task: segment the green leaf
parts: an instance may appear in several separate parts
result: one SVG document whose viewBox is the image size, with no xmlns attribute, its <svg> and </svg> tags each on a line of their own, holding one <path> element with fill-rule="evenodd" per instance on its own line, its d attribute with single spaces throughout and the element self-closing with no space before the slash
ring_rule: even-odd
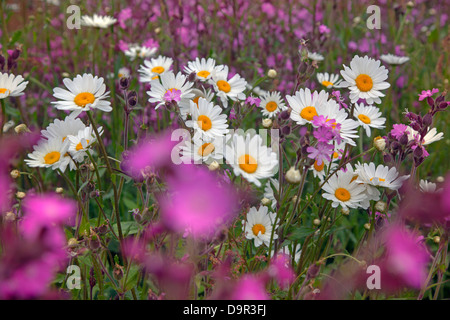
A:
<svg viewBox="0 0 450 320">
<path fill-rule="evenodd" d="M 121 222 L 121 226 L 123 235 L 125 236 L 132 235 L 138 233 L 139 229 L 137 223 L 134 221 L 124 221 L 126 222 Z M 118 234 L 118 230 L 117 223 L 116 223 L 112 225 L 112 226 L 115 233 Z"/>
<path fill-rule="evenodd" d="M 288 237 L 288 239 L 293 240 L 301 240 L 312 234 L 317 230 L 315 229 L 310 227 L 306 227 L 304 226 L 293 230 L 290 233 Z"/>
</svg>

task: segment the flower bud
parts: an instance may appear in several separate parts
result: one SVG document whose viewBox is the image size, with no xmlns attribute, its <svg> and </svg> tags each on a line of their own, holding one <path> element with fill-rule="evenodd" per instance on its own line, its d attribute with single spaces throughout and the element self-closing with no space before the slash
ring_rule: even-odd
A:
<svg viewBox="0 0 450 320">
<path fill-rule="evenodd" d="M 364 223 L 364 227 L 366 230 L 370 230 L 371 226 L 371 224 L 370 223 L 366 223 L 365 225 Z"/>
<path fill-rule="evenodd" d="M 320 219 L 315 219 L 314 218 L 313 223 L 315 226 L 319 226 L 321 222 Z"/>
<path fill-rule="evenodd" d="M 78 245 L 78 240 L 75 238 L 70 238 L 68 241 L 68 246 L 71 247 L 76 247 L 74 246 Z"/>
<path fill-rule="evenodd" d="M 17 179 L 20 175 L 20 171 L 15 169 L 10 172 L 10 176 L 14 179 Z"/>
<path fill-rule="evenodd" d="M 439 176 L 436 178 L 436 182 L 441 183 L 445 181 L 444 177 L 443 176 Z"/>
<path fill-rule="evenodd" d="M 319 273 L 320 269 L 320 268 L 317 264 L 313 263 L 308 269 L 307 274 L 307 278 L 312 279 L 316 278 Z"/>
<path fill-rule="evenodd" d="M 273 79 L 274 78 L 278 77 L 277 76 L 277 71 L 273 69 L 270 69 L 267 74 L 268 77 Z"/>
<path fill-rule="evenodd" d="M 440 243 L 440 237 L 438 236 L 436 236 L 433 238 L 433 242 L 437 244 Z"/>
<path fill-rule="evenodd" d="M 386 142 L 384 138 L 380 136 L 376 137 L 375 137 L 373 141 L 374 147 L 379 151 L 384 151 L 386 147 Z"/>
<path fill-rule="evenodd" d="M 298 184 L 301 180 L 301 175 L 299 170 L 295 169 L 295 167 L 291 167 L 286 173 L 285 177 L 287 182 L 291 183 L 292 184 Z"/>
<path fill-rule="evenodd" d="M 119 79 L 119 88 L 122 90 L 127 90 L 129 87 L 130 83 L 130 79 L 127 77 L 123 77 Z"/>
<path fill-rule="evenodd" d="M 348 216 L 350 212 L 351 211 L 347 208 L 342 208 L 341 210 L 341 214 L 345 216 Z"/>
<path fill-rule="evenodd" d="M 20 124 L 14 128 L 15 132 L 18 134 L 27 133 L 31 132 L 25 124 Z"/>
<path fill-rule="evenodd" d="M 261 204 L 265 206 L 269 206 L 271 204 L 271 200 L 267 198 L 264 197 L 261 201 Z"/>
<path fill-rule="evenodd" d="M 128 105 L 131 107 L 135 107 L 137 105 L 138 101 L 137 93 L 135 91 L 131 91 L 128 95 L 127 97 Z"/>
<path fill-rule="evenodd" d="M 24 192 L 19 191 L 17 192 L 16 193 L 16 198 L 18 199 L 22 199 L 26 197 L 26 193 Z"/>
<path fill-rule="evenodd" d="M 262 124 L 264 128 L 268 128 L 272 127 L 273 122 L 272 121 L 270 118 L 267 118 L 262 120 Z"/>
<path fill-rule="evenodd" d="M 433 116 L 429 113 L 427 113 L 423 118 L 423 124 L 428 127 L 432 124 Z"/>
<path fill-rule="evenodd" d="M 399 140 L 400 145 L 406 145 L 408 142 L 408 136 L 405 134 L 403 134 Z"/>
<path fill-rule="evenodd" d="M 377 201 L 375 205 L 375 209 L 380 212 L 385 212 L 385 211 L 387 207 L 387 206 L 386 202 L 381 201 Z"/>
<path fill-rule="evenodd" d="M 58 194 L 62 194 L 64 191 L 65 190 L 61 187 L 57 187 L 55 190 L 56 193 Z"/>
<path fill-rule="evenodd" d="M 220 164 L 216 161 L 213 161 L 210 165 L 209 163 L 208 169 L 211 171 L 215 171 L 219 169 L 220 168 Z"/>
<path fill-rule="evenodd" d="M 289 135 L 291 132 L 291 127 L 289 126 L 286 126 L 282 127 L 281 131 L 283 135 Z"/>
<path fill-rule="evenodd" d="M 393 158 L 391 154 L 387 153 L 386 152 L 383 156 L 383 160 L 385 164 L 388 164 L 392 162 L 393 160 Z"/>
<path fill-rule="evenodd" d="M 95 171 L 95 167 L 93 163 L 89 163 L 89 167 L 88 165 L 90 171 L 93 172 Z"/>
<path fill-rule="evenodd" d="M 286 120 L 290 118 L 290 114 L 288 110 L 285 110 L 280 113 L 280 117 L 282 120 Z"/>
<path fill-rule="evenodd" d="M 4 216 L 4 221 L 11 222 L 15 221 L 16 220 L 16 216 L 13 211 L 12 213 L 11 211 L 9 212 L 7 212 Z"/>
</svg>

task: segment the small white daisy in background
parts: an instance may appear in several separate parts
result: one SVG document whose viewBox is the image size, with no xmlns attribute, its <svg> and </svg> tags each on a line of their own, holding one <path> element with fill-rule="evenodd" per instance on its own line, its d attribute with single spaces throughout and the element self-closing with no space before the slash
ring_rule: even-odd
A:
<svg viewBox="0 0 450 320">
<path fill-rule="evenodd" d="M 443 139 L 443 135 L 444 135 L 442 132 L 438 133 L 436 128 L 429 128 L 428 132 L 427 133 L 423 138 L 424 139 L 420 139 L 420 135 L 419 132 L 415 131 L 415 130 L 408 126 L 408 129 L 405 131 L 408 133 L 408 137 L 409 141 L 415 140 L 420 144 L 424 146 L 440 140 Z"/>
<path fill-rule="evenodd" d="M 365 187 L 365 195 L 364 199 L 360 202 L 360 206 L 364 209 L 368 209 L 371 205 L 371 201 L 376 201 L 380 200 L 380 195 L 381 197 L 380 191 L 374 186 L 370 184 L 365 183 L 361 183 L 359 184 Z M 362 165 L 358 162 L 355 166 L 355 170 L 353 170 L 352 166 L 349 164 L 347 164 L 346 169 L 349 171 L 353 172 L 353 181 L 358 180 L 360 171 L 363 170 L 363 165 Z"/>
<path fill-rule="evenodd" d="M 350 91 L 350 98 L 352 103 L 356 103 L 360 99 L 365 99 L 367 104 L 381 103 L 380 97 L 384 97 L 385 95 L 379 91 L 384 90 L 390 87 L 389 83 L 385 81 L 388 77 L 388 71 L 384 66 L 380 66 L 381 61 L 372 59 L 367 56 L 363 57 L 355 56 L 350 63 L 350 68 L 344 65 L 344 69 L 340 72 L 345 81 L 341 83 L 341 87 L 347 87 Z"/>
<path fill-rule="evenodd" d="M 421 179 L 419 183 L 419 187 L 420 191 L 428 193 L 440 192 L 443 189 L 437 189 L 437 185 L 434 183 L 430 182 L 426 180 Z"/>
<path fill-rule="evenodd" d="M 292 110 L 290 116 L 291 119 L 300 125 L 304 125 L 311 122 L 315 116 L 317 116 L 323 112 L 323 109 L 327 103 L 328 97 L 328 93 L 323 90 L 319 92 L 315 91 L 312 94 L 309 88 L 307 88 L 298 90 L 293 97 L 288 95 L 287 94 L 286 98 L 290 107 Z"/>
<path fill-rule="evenodd" d="M 35 167 L 52 168 L 53 170 L 60 169 L 64 171 L 67 166 L 68 162 L 64 160 L 65 156 L 69 149 L 70 143 L 68 139 L 64 140 L 57 138 L 53 138 L 48 140 L 43 139 L 38 142 L 38 144 L 33 147 L 34 151 L 28 154 L 29 159 L 25 159 L 25 163 L 30 167 Z"/>
<path fill-rule="evenodd" d="M 277 203 L 277 201 L 275 197 L 274 191 L 275 189 L 278 194 L 279 190 L 279 182 L 277 179 L 271 178 L 270 178 L 266 184 L 264 191 L 264 196 L 265 198 L 270 200 L 271 202 L 271 206 L 272 210 L 275 210 Z"/>
<path fill-rule="evenodd" d="M 70 152 L 74 160 L 78 162 L 82 162 L 87 155 L 86 151 L 97 141 L 97 138 L 93 128 L 91 124 L 90 126 L 86 127 L 82 130 L 81 130 L 75 135 L 71 135 L 67 137 L 70 142 L 69 152 Z M 102 126 L 97 128 L 99 135 L 103 135 L 103 130 Z"/>
<path fill-rule="evenodd" d="M 57 109 L 61 110 L 72 111 L 71 116 L 75 117 L 84 111 L 88 111 L 92 109 L 98 109 L 105 112 L 109 112 L 112 111 L 111 102 L 106 100 L 109 96 L 109 92 L 106 92 L 106 88 L 103 78 L 94 77 L 92 74 L 83 74 L 83 76 L 79 75 L 72 80 L 68 78 L 63 79 L 63 82 L 68 90 L 62 89 L 58 87 L 53 89 L 54 93 L 53 96 L 60 100 L 55 102 L 51 102 Z"/>
<path fill-rule="evenodd" d="M 259 86 L 253 87 L 251 84 L 247 83 L 246 85 L 246 89 L 249 90 L 249 94 L 254 93 L 259 96 L 263 96 L 269 94 L 269 92 L 260 88 Z"/>
<path fill-rule="evenodd" d="M 189 75 L 192 73 L 196 73 L 196 79 L 202 81 L 206 81 L 211 78 L 212 74 L 215 70 L 220 70 L 224 67 L 222 65 L 216 66 L 216 61 L 211 58 L 206 59 L 204 58 L 199 59 L 198 57 L 193 61 L 189 61 L 187 66 L 184 68 L 184 72 Z"/>
<path fill-rule="evenodd" d="M 20 75 L 16 76 L 12 74 L 0 73 L 0 99 L 3 99 L 9 96 L 14 97 L 21 96 L 25 93 L 22 91 L 27 87 L 28 81 L 24 82 L 24 78 Z"/>
<path fill-rule="evenodd" d="M 293 249 L 292 250 L 292 246 L 286 245 L 279 249 L 278 253 L 280 254 L 284 254 L 290 257 L 292 257 L 292 255 L 291 253 Z M 295 253 L 293 259 L 295 263 L 298 263 L 301 257 L 302 250 L 301 249 L 300 245 L 297 245 Z M 275 256 L 274 255 L 274 250 L 271 250 L 271 257 Z"/>
<path fill-rule="evenodd" d="M 338 171 L 336 174 L 331 176 L 331 177 L 322 188 L 325 192 L 322 196 L 326 199 L 332 201 L 332 207 L 335 208 L 340 205 L 343 208 L 356 208 L 360 206 L 360 202 L 364 200 L 365 196 L 365 187 L 357 183 L 353 179 L 355 174 L 350 170 L 345 171 Z"/>
<path fill-rule="evenodd" d="M 169 57 L 161 56 L 156 57 L 158 58 L 153 58 L 150 60 L 145 60 L 143 65 L 141 65 L 139 70 L 140 76 L 140 81 L 145 83 L 146 82 L 151 82 L 152 80 L 156 80 L 160 76 L 167 72 L 169 72 L 171 67 L 173 63 L 173 59 Z"/>
<path fill-rule="evenodd" d="M 354 110 L 354 117 L 358 119 L 359 124 L 364 128 L 368 137 L 372 136 L 371 135 L 371 128 L 377 129 L 381 129 L 385 128 L 386 117 L 381 117 L 382 113 L 377 107 L 371 105 L 366 107 L 362 102 L 360 105 L 356 104 Z"/>
<path fill-rule="evenodd" d="M 322 165 L 318 165 L 318 161 L 316 160 L 309 170 L 311 170 L 312 171 L 315 178 L 319 178 L 319 179 L 322 183 L 324 179 L 325 178 L 326 174 L 332 172 L 337 166 L 337 164 L 332 162 L 330 166 L 330 162 L 326 161 L 322 161 Z"/>
<path fill-rule="evenodd" d="M 276 213 L 268 213 L 268 207 L 264 206 L 260 206 L 259 209 L 252 207 L 247 214 L 246 221 L 242 221 L 246 238 L 250 240 L 254 240 L 255 247 L 258 247 L 264 244 L 269 247 L 270 243 L 270 240 L 272 236 L 272 229 L 275 228 L 276 229 L 278 225 L 274 226 L 275 219 L 276 217 Z M 278 236 L 274 231 L 273 240 L 278 239 Z"/>
<path fill-rule="evenodd" d="M 210 102 L 203 98 L 198 99 L 198 104 L 190 100 L 191 109 L 190 107 L 191 120 L 186 121 L 186 126 L 194 129 L 195 131 L 194 138 L 211 138 L 225 136 L 229 132 L 228 127 L 227 119 L 227 115 L 222 113 L 222 108 L 212 102 Z"/>
<path fill-rule="evenodd" d="M 342 79 L 339 79 L 339 75 L 335 74 L 330 74 L 326 72 L 324 73 L 317 73 L 317 78 L 320 84 L 329 89 L 334 87 L 335 88 L 340 88 L 341 86 Z"/>
<path fill-rule="evenodd" d="M 155 109 L 157 109 L 161 106 L 167 103 L 174 101 L 178 104 L 181 100 L 186 99 L 190 99 L 194 97 L 194 94 L 191 92 L 193 84 L 192 82 L 187 81 L 187 77 L 180 72 L 176 75 L 172 72 L 168 72 L 161 75 L 159 79 L 152 80 L 150 83 L 152 88 L 146 93 L 151 97 L 147 100 L 152 103 L 157 103 Z"/>
<path fill-rule="evenodd" d="M 233 101 L 240 100 L 244 100 L 246 97 L 244 93 L 243 93 L 246 88 L 247 83 L 245 79 L 240 76 L 239 74 L 235 74 L 231 79 L 228 79 L 229 71 L 228 66 L 223 66 L 225 67 L 219 69 L 215 69 L 209 81 L 211 85 L 212 84 L 217 95 L 221 100 L 224 108 L 228 108 L 228 99 L 231 99 Z"/>
<path fill-rule="evenodd" d="M 56 138 L 65 141 L 69 135 L 77 135 L 80 130 L 84 130 L 86 126 L 79 118 L 75 118 L 71 116 L 67 116 L 63 121 L 56 119 L 44 130 L 41 131 L 42 136 L 48 139 Z"/>
<path fill-rule="evenodd" d="M 244 137 L 243 135 L 236 133 L 230 138 L 230 144 L 226 146 L 225 156 L 227 161 L 232 167 L 235 175 L 238 176 L 242 175 L 243 178 L 259 187 L 261 186 L 260 180 L 263 179 L 269 178 L 275 175 L 278 169 L 278 158 L 276 153 L 269 147 L 265 146 L 262 137 L 256 134 L 257 135 L 252 136 L 248 134 Z"/>
<path fill-rule="evenodd" d="M 117 75 L 119 79 L 122 78 L 126 78 L 130 77 L 131 74 L 129 69 L 127 67 L 123 67 L 118 70 L 118 74 Z"/>
<path fill-rule="evenodd" d="M 380 59 L 385 62 L 392 65 L 400 65 L 405 63 L 409 61 L 410 59 L 409 57 L 395 56 L 397 55 L 389 54 L 385 54 L 380 56 Z"/>
<path fill-rule="evenodd" d="M 133 61 L 137 58 L 146 59 L 150 58 L 154 56 L 158 49 L 156 47 L 150 48 L 143 46 L 136 45 L 132 45 L 123 53 L 131 60 L 129 61 Z"/>
<path fill-rule="evenodd" d="M 86 26 L 100 28 L 107 28 L 112 25 L 116 23 L 117 21 L 118 20 L 113 17 L 109 16 L 102 16 L 95 14 L 92 17 L 85 15 L 81 17 L 81 24 L 82 26 Z"/>
<path fill-rule="evenodd" d="M 207 89 L 203 88 L 201 90 L 194 88 L 193 88 L 191 92 L 191 93 L 195 95 L 190 99 L 184 99 L 179 102 L 179 108 L 182 117 L 184 121 L 190 113 L 190 105 L 191 107 L 190 101 L 193 101 L 197 106 L 198 108 L 198 99 L 203 98 L 210 102 L 212 101 L 215 95 L 212 91 L 211 89 Z"/>
<path fill-rule="evenodd" d="M 261 109 L 262 113 L 265 117 L 273 118 L 282 111 L 288 109 L 283 100 L 281 96 L 280 92 L 275 91 L 267 94 L 261 97 L 261 101 L 259 106 L 262 110 Z"/>
<path fill-rule="evenodd" d="M 203 163 L 210 164 L 216 160 L 219 164 L 223 162 L 223 151 L 225 144 L 225 136 L 220 137 L 219 136 L 212 138 L 208 138 L 206 137 L 203 139 L 194 138 L 190 140 L 187 140 L 185 144 L 180 147 L 181 158 L 184 163 L 192 163 L 199 164 Z"/>
<path fill-rule="evenodd" d="M 309 52 L 308 50 L 308 58 L 314 61 L 318 61 L 316 62 L 322 61 L 324 60 L 324 56 L 316 52 Z"/>
<path fill-rule="evenodd" d="M 387 188 L 393 190 L 398 190 L 403 184 L 403 182 L 409 178 L 409 175 L 400 176 L 396 168 L 394 167 L 389 168 L 388 166 L 380 165 L 376 166 L 372 161 L 371 163 L 360 166 L 356 172 L 358 176 L 356 181 L 359 183 L 363 183 L 372 185 L 378 187 L 382 187 Z"/>
</svg>

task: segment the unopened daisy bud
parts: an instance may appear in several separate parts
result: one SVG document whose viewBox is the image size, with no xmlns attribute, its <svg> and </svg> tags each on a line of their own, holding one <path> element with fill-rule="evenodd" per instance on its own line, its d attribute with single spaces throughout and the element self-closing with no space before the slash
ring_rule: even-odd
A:
<svg viewBox="0 0 450 320">
<path fill-rule="evenodd" d="M 381 201 L 377 201 L 375 205 L 375 209 L 380 212 L 385 212 L 385 211 L 387 207 L 387 206 L 386 202 Z"/>
<path fill-rule="evenodd" d="M 209 170 L 211 171 L 215 171 L 219 169 L 220 168 L 220 164 L 217 161 L 213 161 L 208 167 Z"/>
<path fill-rule="evenodd" d="M 18 134 L 27 133 L 31 132 L 25 124 L 20 124 L 14 128 L 15 132 Z"/>
<path fill-rule="evenodd" d="M 370 230 L 371 226 L 371 224 L 370 223 L 366 223 L 365 225 L 364 223 L 364 227 L 366 230 Z"/>
<path fill-rule="evenodd" d="M 296 203 L 298 198 L 297 195 L 294 195 L 291 200 L 293 203 Z"/>
<path fill-rule="evenodd" d="M 269 128 L 271 127 L 273 123 L 271 119 L 269 118 L 264 119 L 262 120 L 262 124 L 264 128 Z"/>
<path fill-rule="evenodd" d="M 437 244 L 440 243 L 440 237 L 438 236 L 436 236 L 433 238 L 433 242 Z"/>
<path fill-rule="evenodd" d="M 9 211 L 11 212 L 7 212 L 4 216 L 4 220 L 8 222 L 12 222 L 16 220 L 16 216 L 13 212 Z"/>
<path fill-rule="evenodd" d="M 288 182 L 292 184 L 298 184 L 301 180 L 301 175 L 299 170 L 294 167 L 291 167 L 286 173 L 285 177 L 287 182 Z"/>
<path fill-rule="evenodd" d="M 58 194 L 62 194 L 64 191 L 65 190 L 61 187 L 57 187 L 55 190 L 56 193 Z"/>
<path fill-rule="evenodd" d="M 436 179 L 436 182 L 441 183 L 445 181 L 444 177 L 440 176 L 439 175 Z"/>
<path fill-rule="evenodd" d="M 358 16 L 354 18 L 353 21 L 354 24 L 359 24 L 361 22 L 361 18 Z"/>
<path fill-rule="evenodd" d="M 16 179 L 20 176 L 20 172 L 17 170 L 15 169 L 10 172 L 10 176 L 14 179 Z"/>
<path fill-rule="evenodd" d="M 65 78 L 69 78 L 70 76 L 70 74 L 66 72 L 64 72 L 60 75 Z"/>
<path fill-rule="evenodd" d="M 16 197 L 17 199 L 21 199 L 25 198 L 26 194 L 27 193 L 19 191 L 17 192 L 16 193 Z"/>
<path fill-rule="evenodd" d="M 277 71 L 273 69 L 270 69 L 267 74 L 268 77 L 274 79 L 272 78 L 276 78 L 277 74 Z"/>
<path fill-rule="evenodd" d="M 379 151 L 384 151 L 386 147 L 386 142 L 384 138 L 380 136 L 376 137 L 375 137 L 373 141 L 374 147 Z"/>
<path fill-rule="evenodd" d="M 271 200 L 267 198 L 263 198 L 261 201 L 261 204 L 265 206 L 269 206 L 271 204 Z"/>
<path fill-rule="evenodd" d="M 161 29 L 162 28 L 158 27 L 157 28 L 156 27 L 154 31 L 156 34 L 160 33 Z"/>
<path fill-rule="evenodd" d="M 407 7 L 411 7 L 410 8 L 414 7 L 414 5 L 415 5 L 413 1 L 409 1 L 408 3 L 407 1 Z"/>
<path fill-rule="evenodd" d="M 349 215 L 350 211 L 348 208 L 342 208 L 341 210 L 341 214 L 347 216 Z"/>
<path fill-rule="evenodd" d="M 89 165 L 89 169 L 92 173 L 93 172 L 95 171 L 95 167 L 93 163 L 90 163 Z"/>
<path fill-rule="evenodd" d="M 319 220 L 321 219 L 315 219 L 314 218 L 313 223 L 315 226 L 319 226 L 321 221 Z"/>
<path fill-rule="evenodd" d="M 74 238 L 70 238 L 68 241 L 68 246 L 70 247 L 74 247 L 78 244 L 78 240 Z"/>
</svg>

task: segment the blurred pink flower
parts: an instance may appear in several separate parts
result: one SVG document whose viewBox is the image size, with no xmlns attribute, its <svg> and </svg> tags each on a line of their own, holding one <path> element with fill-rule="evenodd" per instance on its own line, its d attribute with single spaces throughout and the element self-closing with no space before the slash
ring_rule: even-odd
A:
<svg viewBox="0 0 450 320">
<path fill-rule="evenodd" d="M 242 277 L 236 285 L 232 294 L 230 300 L 269 300 L 269 297 L 265 289 L 265 283 L 264 279 L 257 278 L 256 276 L 247 274 Z"/>
<path fill-rule="evenodd" d="M 439 91 L 439 89 L 434 88 L 431 90 L 425 90 L 420 93 L 422 94 L 419 94 L 419 101 L 421 101 L 427 98 L 428 97 L 430 97 L 436 93 L 440 92 Z"/>
<path fill-rule="evenodd" d="M 287 288 L 295 279 L 295 273 L 290 263 L 290 256 L 283 253 L 279 253 L 273 258 L 268 270 L 269 275 L 277 280 L 282 287 Z"/>
</svg>

